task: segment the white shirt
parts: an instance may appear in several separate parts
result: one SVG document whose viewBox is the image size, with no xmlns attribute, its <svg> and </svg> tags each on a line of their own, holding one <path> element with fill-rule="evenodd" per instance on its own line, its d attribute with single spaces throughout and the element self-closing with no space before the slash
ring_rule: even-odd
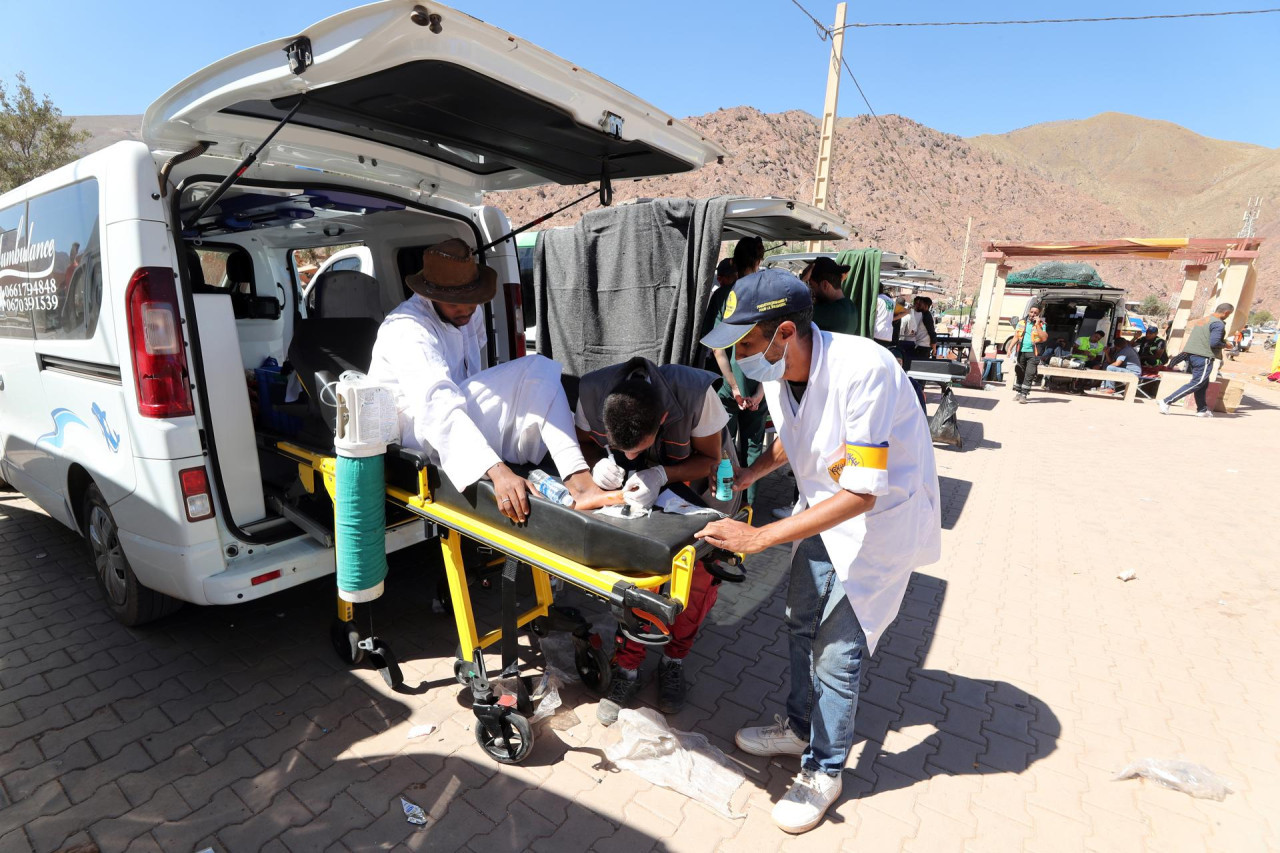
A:
<svg viewBox="0 0 1280 853">
<path fill-rule="evenodd" d="M 699 438 L 717 434 L 726 426 L 729 420 L 729 415 L 715 389 L 709 387 L 702 406 L 695 416 L 690 435 Z M 581 400 L 579 400 L 575 412 L 575 426 L 585 432 L 590 432 L 590 426 L 585 414 Z"/>
<path fill-rule="evenodd" d="M 467 399 L 458 386 L 485 368 L 483 353 L 487 342 L 483 306 L 479 307 L 468 324 L 460 329 L 442 320 L 430 302 L 415 294 L 389 313 L 379 329 L 372 356 L 369 377 L 394 389 L 400 418 L 402 445 L 410 449 L 431 451 L 454 483 L 473 483 L 501 459 L 468 414 Z"/>
<path fill-rule="evenodd" d="M 812 362 L 806 391 L 798 405 L 785 381 L 763 382 L 770 413 L 796 479 L 803 505 L 813 506 L 842 490 L 877 496 L 876 504 L 868 514 L 850 519 L 820 535 L 867 638 L 870 652 L 897 614 L 912 570 L 940 559 L 940 498 L 929 427 L 910 383 L 887 349 L 866 338 L 826 333 L 814 326 Z"/>
<path fill-rule="evenodd" d="M 886 294 L 878 294 L 876 300 L 876 311 L 873 335 L 875 340 L 890 342 L 892 338 L 894 300 Z"/>
<path fill-rule="evenodd" d="M 923 316 L 923 312 L 912 309 L 908 315 L 909 333 L 904 329 L 903 336 L 912 339 L 917 346 L 927 348 L 933 345 Z"/>
</svg>

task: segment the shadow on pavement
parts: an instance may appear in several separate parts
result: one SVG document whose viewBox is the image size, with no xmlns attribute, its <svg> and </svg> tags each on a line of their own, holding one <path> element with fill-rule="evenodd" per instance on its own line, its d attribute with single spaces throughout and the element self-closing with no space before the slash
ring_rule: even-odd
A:
<svg viewBox="0 0 1280 853">
<path fill-rule="evenodd" d="M 631 851 L 662 849 L 662 841 L 637 825 L 541 787 L 529 773 L 542 774 L 573 750 L 548 725 L 539 725 L 532 757 L 516 774 L 485 758 L 474 739 L 470 714 L 455 718 L 460 687 L 448 677 L 456 639 L 452 618 L 432 610 L 436 582 L 426 550 L 396 558 L 386 595 L 373 607 L 375 627 L 391 641 L 404 667 L 410 694 L 392 694 L 368 668 L 353 671 L 339 663 L 326 637 L 334 600 L 331 577 L 237 606 L 184 608 L 163 620 L 133 630 L 116 623 L 104 608 L 87 549 L 80 538 L 15 494 L 3 493 L 0 507 L 0 850 L 131 849 L 214 850 L 370 850 L 565 849 L 575 843 Z M 408 824 L 399 797 L 419 804 L 431 819 L 425 828 Z M 410 721 L 439 723 L 437 733 L 420 740 L 405 740 Z M 601 765 L 586 782 L 612 791 L 616 774 Z M 588 768 L 601 763 L 594 753 L 578 763 Z"/>
<path fill-rule="evenodd" d="M 1055 750 L 1062 726 L 1051 708 L 1044 701 L 1007 682 L 978 679 L 925 667 L 947 584 L 945 580 L 917 572 L 912 577 L 898 619 L 884 637 L 864 680 L 854 727 L 864 744 L 860 755 L 846 770 L 845 796 L 861 798 L 909 786 L 937 775 L 1020 773 Z"/>
<path fill-rule="evenodd" d="M 941 515 L 943 529 L 949 530 L 954 529 L 960 517 L 972 491 L 973 485 L 970 481 L 944 476 L 939 476 L 939 484 L 942 507 Z"/>
</svg>

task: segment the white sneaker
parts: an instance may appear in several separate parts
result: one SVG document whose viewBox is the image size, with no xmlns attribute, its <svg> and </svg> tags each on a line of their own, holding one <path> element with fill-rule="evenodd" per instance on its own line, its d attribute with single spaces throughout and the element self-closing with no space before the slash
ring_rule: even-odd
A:
<svg viewBox="0 0 1280 853">
<path fill-rule="evenodd" d="M 1206 410 L 1195 413 L 1197 417 L 1206 418 L 1212 418 L 1213 414 L 1211 410 Z"/>
<path fill-rule="evenodd" d="M 1162 399 L 1158 401 L 1158 407 L 1161 414 L 1169 414 L 1171 409 L 1168 403 Z"/>
<path fill-rule="evenodd" d="M 736 731 L 735 740 L 738 747 L 745 752 L 759 756 L 790 755 L 800 756 L 809 748 L 809 742 L 798 737 L 792 730 L 786 718 L 780 715 L 775 715 L 775 724 L 770 726 L 747 727 Z"/>
<path fill-rule="evenodd" d="M 842 791 L 842 775 L 831 776 L 824 773 L 804 769 L 796 778 L 790 790 L 772 809 L 773 820 L 783 831 L 793 834 L 804 833 L 816 827 L 822 820 L 827 810 L 839 797 Z"/>
</svg>

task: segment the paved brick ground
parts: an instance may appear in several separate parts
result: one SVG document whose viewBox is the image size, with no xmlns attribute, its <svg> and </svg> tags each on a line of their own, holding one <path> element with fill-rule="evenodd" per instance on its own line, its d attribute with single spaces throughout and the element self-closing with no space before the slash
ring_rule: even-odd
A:
<svg viewBox="0 0 1280 853">
<path fill-rule="evenodd" d="M 0 494 L 0 851 L 51 851 L 93 841 L 102 851 L 468 849 L 476 851 L 813 850 L 1265 850 L 1280 838 L 1280 679 L 1273 483 L 1280 481 L 1275 408 L 1255 401 L 1234 418 L 1160 417 L 1152 405 L 1040 395 L 1031 406 L 1014 406 L 999 386 L 961 393 L 967 450 L 937 450 L 944 497 L 944 561 L 919 572 L 868 676 L 856 726 L 862 738 L 846 772 L 843 798 L 825 824 L 797 840 L 774 830 L 767 812 L 795 772 L 794 762 L 756 760 L 733 751 L 732 731 L 780 711 L 787 672 L 781 614 L 786 552 L 778 549 L 750 561 L 751 582 L 725 590 L 689 664 L 695 686 L 675 726 L 705 733 L 741 765 L 750 780 L 745 819 L 735 821 L 607 765 L 592 700 L 580 686 L 568 689 L 566 714 L 539 728 L 534 756 L 522 767 L 500 767 L 484 757 L 472 738 L 473 717 L 451 676 L 452 624 L 430 607 L 435 577 L 421 566 L 398 566 L 390 580 L 395 593 L 378 603 L 377 626 L 403 659 L 410 691 L 392 694 L 372 671 L 339 667 L 327 643 L 330 589 L 319 583 L 260 602 L 228 608 L 189 608 L 145 630 L 123 629 L 105 616 L 83 545 L 19 496 Z M 1236 791 L 1223 802 L 1199 800 L 1140 781 L 1109 781 L 1126 762 L 1145 757 L 1187 757 L 1227 777 Z M 417 830 L 402 818 L 401 794 L 422 805 L 432 822 Z M 790 483 L 775 477 L 762 492 L 766 508 L 785 498 Z M 405 732 L 427 721 L 441 726 L 434 735 L 409 741 Z M 1123 584 L 1114 575 L 1135 568 L 1139 579 Z"/>
</svg>

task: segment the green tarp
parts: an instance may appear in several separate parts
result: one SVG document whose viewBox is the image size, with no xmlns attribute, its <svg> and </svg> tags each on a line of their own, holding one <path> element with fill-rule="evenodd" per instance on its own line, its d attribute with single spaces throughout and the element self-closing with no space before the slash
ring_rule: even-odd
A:
<svg viewBox="0 0 1280 853">
<path fill-rule="evenodd" d="M 854 304 L 856 335 L 872 338 L 875 324 L 876 303 L 880 288 L 880 270 L 882 250 L 878 249 L 843 250 L 836 256 L 836 263 L 841 266 L 849 266 L 850 270 L 842 285 L 842 290 Z"/>
<path fill-rule="evenodd" d="M 1010 273 L 1005 281 L 1009 285 L 1027 284 L 1038 285 L 1056 285 L 1086 287 L 1106 287 L 1105 283 L 1101 278 L 1095 268 L 1088 264 L 1077 262 L 1050 261 L 1041 263 L 1026 269 Z"/>
</svg>

